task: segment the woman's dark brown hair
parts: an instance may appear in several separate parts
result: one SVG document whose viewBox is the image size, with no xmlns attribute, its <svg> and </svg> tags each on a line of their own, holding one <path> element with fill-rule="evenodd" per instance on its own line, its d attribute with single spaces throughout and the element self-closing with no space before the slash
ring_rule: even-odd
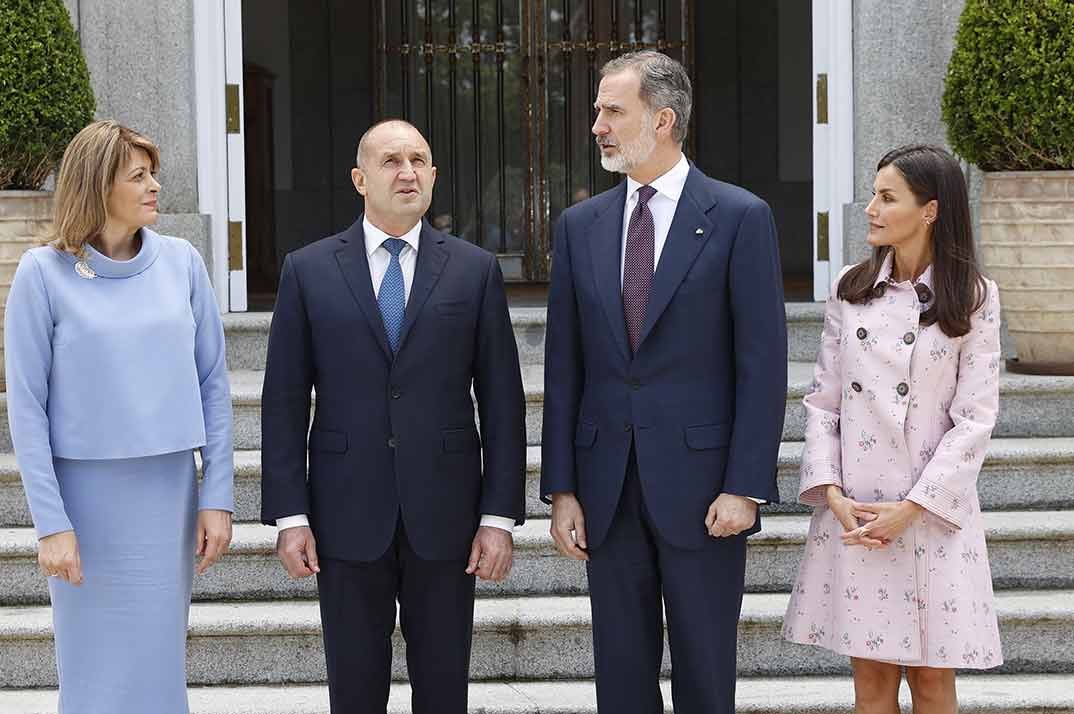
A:
<svg viewBox="0 0 1074 714">
<path fill-rule="evenodd" d="M 902 175 L 920 206 L 936 199 L 939 213 L 932 227 L 932 287 L 935 298 L 933 305 L 921 314 L 920 323 L 926 327 L 938 322 L 942 331 L 950 337 L 961 337 L 970 331 L 970 316 L 983 306 L 986 297 L 987 287 L 977 263 L 966 182 L 959 163 L 946 151 L 938 147 L 926 145 L 909 145 L 895 149 L 884 156 L 877 165 L 877 172 L 890 165 Z M 865 303 L 874 297 L 874 285 L 887 256 L 895 249 L 891 246 L 875 247 L 869 260 L 852 267 L 842 278 L 837 289 L 838 298 L 854 304 Z"/>
</svg>

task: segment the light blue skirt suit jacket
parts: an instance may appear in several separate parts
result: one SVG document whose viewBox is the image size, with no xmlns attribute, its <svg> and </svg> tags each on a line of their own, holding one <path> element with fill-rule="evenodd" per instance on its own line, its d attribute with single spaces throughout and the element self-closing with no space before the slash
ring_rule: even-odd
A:
<svg viewBox="0 0 1074 714">
<path fill-rule="evenodd" d="M 73 529 L 78 540 L 84 577 L 81 587 L 50 577 L 61 713 L 66 714 L 113 714 L 120 711 L 186 714 L 185 647 L 192 578 L 196 515 L 198 509 L 233 510 L 232 417 L 222 322 L 202 257 L 187 241 L 142 229 L 139 253 L 129 261 L 113 261 L 87 245 L 85 261 L 48 246 L 31 249 L 20 261 L 7 302 L 4 338 L 9 422 L 14 448 L 38 538 Z M 201 449 L 204 466 L 199 490 L 193 450 Z"/>
</svg>

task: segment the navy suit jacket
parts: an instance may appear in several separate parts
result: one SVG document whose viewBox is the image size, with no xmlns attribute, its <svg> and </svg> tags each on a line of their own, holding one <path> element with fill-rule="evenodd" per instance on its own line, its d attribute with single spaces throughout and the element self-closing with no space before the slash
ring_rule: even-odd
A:
<svg viewBox="0 0 1074 714">
<path fill-rule="evenodd" d="M 646 506 L 660 534 L 675 547 L 699 548 L 708 540 L 704 518 L 712 501 L 722 492 L 777 502 L 776 469 L 785 411 L 787 380 L 786 318 L 776 231 L 768 204 L 746 190 L 708 178 L 692 165 L 653 279 L 644 328 L 636 355 L 630 354 L 621 293 L 621 253 L 626 182 L 564 211 L 556 227 L 547 323 L 541 495 L 546 499 L 555 492 L 575 492 L 583 506 L 589 548 L 600 546 L 613 520 L 633 442 Z M 760 519 L 748 533 L 760 530 Z"/>
<path fill-rule="evenodd" d="M 495 256 L 465 241 L 440 233 L 423 221 L 415 270 L 397 354 L 393 359 L 371 281 L 361 217 L 348 230 L 288 254 L 284 262 L 270 334 L 262 404 L 262 519 L 267 525 L 284 516 L 308 513 L 321 556 L 369 562 L 381 556 L 392 542 L 401 510 L 408 538 L 419 557 L 432 560 L 466 559 L 482 513 L 510 517 L 520 524 L 524 521 L 525 407 L 518 357 L 501 273 Z M 482 433 L 476 431 L 471 386 L 477 400 Z M 315 414 L 309 431 L 311 388 L 317 393 Z"/>
</svg>

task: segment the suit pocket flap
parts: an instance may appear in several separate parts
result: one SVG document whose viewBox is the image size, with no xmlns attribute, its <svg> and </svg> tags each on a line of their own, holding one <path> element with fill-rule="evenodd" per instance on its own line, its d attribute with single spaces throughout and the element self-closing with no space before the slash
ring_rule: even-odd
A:
<svg viewBox="0 0 1074 714">
<path fill-rule="evenodd" d="M 576 428 L 575 445 L 584 448 L 589 448 L 594 444 L 597 434 L 597 426 L 594 424 L 580 421 Z"/>
<path fill-rule="evenodd" d="M 337 453 L 345 453 L 348 448 L 348 441 L 346 432 L 341 432 L 326 430 L 319 430 L 315 429 L 310 432 L 309 443 L 309 448 L 313 450 Z"/>
<path fill-rule="evenodd" d="M 480 440 L 476 429 L 472 428 L 450 429 L 442 430 L 443 446 L 444 452 L 464 452 L 480 449 Z"/>
<path fill-rule="evenodd" d="M 730 424 L 710 424 L 706 425 L 689 426 L 684 429 L 686 445 L 692 449 L 714 449 L 728 446 L 730 438 Z"/>
</svg>

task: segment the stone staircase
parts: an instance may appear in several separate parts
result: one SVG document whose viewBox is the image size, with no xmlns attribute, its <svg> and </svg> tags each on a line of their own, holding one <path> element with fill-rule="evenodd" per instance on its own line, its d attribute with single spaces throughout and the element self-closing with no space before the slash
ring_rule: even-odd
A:
<svg viewBox="0 0 1074 714">
<path fill-rule="evenodd" d="M 960 677 L 961 711 L 974 714 L 1074 712 L 1074 378 L 1044 378 L 1002 374 L 1000 420 L 979 481 L 1006 659 L 1000 671 Z M 328 705 L 314 581 L 287 579 L 274 557 L 275 529 L 257 525 L 260 469 L 260 397 L 269 314 L 244 314 L 225 318 L 235 417 L 237 522 L 232 548 L 223 561 L 195 582 L 187 662 L 194 714 L 323 714 Z M 548 533 L 548 508 L 537 499 L 540 464 L 540 428 L 543 387 L 544 311 L 536 307 L 512 310 L 525 375 L 528 437 L 527 504 L 530 521 L 516 532 L 516 563 L 505 584 L 479 583 L 471 671 L 471 711 L 492 714 L 595 713 L 590 616 L 583 565 L 557 556 Z M 846 661 L 827 652 L 782 642 L 780 626 L 808 526 L 808 512 L 790 502 L 765 509 L 763 533 L 750 539 L 745 597 L 740 628 L 738 711 L 760 714 L 850 711 L 853 697 Z M 56 714 L 56 676 L 46 587 L 36 568 L 36 545 L 7 433 L 5 402 L 0 400 L 0 713 Z M 821 306 L 788 304 L 791 364 L 784 441 L 780 450 L 780 491 L 790 501 L 796 491 L 804 418 L 800 401 L 811 380 L 811 362 L 819 339 Z M 390 712 L 410 711 L 403 644 L 397 633 Z M 670 689 L 665 681 L 667 711 L 671 711 Z"/>
</svg>

